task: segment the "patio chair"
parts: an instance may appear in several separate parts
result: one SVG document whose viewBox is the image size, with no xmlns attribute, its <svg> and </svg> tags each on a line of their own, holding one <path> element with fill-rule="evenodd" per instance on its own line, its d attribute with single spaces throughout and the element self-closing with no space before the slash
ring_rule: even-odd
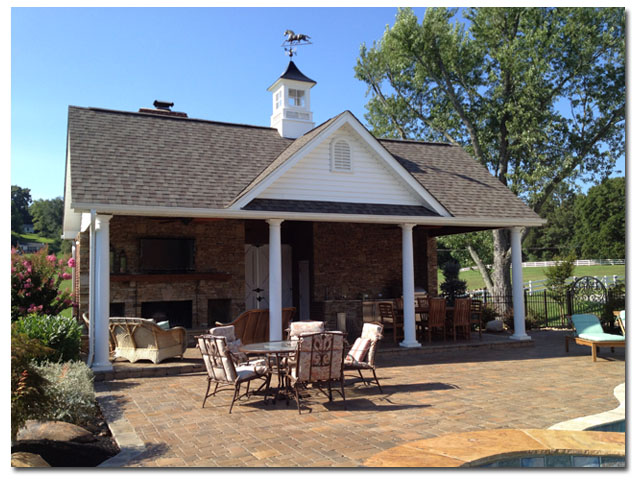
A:
<svg viewBox="0 0 640 480">
<path fill-rule="evenodd" d="M 124 358 L 134 363 L 140 360 L 149 360 L 156 364 L 168 358 L 177 356 L 182 357 L 187 347 L 187 339 L 186 330 L 182 327 L 174 327 L 167 330 L 160 327 L 151 319 L 127 317 L 110 317 L 109 329 L 110 339 L 114 347 L 113 352 L 114 356 Z"/>
<path fill-rule="evenodd" d="M 240 348 L 243 344 L 241 340 L 236 338 L 234 325 L 227 325 L 212 328 L 209 330 L 209 334 L 215 336 L 224 336 L 226 339 L 226 343 L 232 358 L 237 366 L 238 365 L 249 362 L 249 359 L 246 353 L 240 351 Z"/>
<path fill-rule="evenodd" d="M 417 315 L 418 319 L 416 323 L 420 338 L 423 341 L 426 337 L 426 333 L 428 329 L 428 299 L 429 297 L 425 295 L 421 295 L 416 297 L 417 305 L 420 311 Z"/>
<path fill-rule="evenodd" d="M 383 392 L 375 371 L 375 356 L 378 342 L 383 338 L 383 325 L 377 322 L 364 323 L 361 336 L 356 340 L 347 354 L 344 361 L 344 371 L 357 370 L 360 377 L 364 382 L 369 384 L 372 382 L 367 382 L 363 376 L 362 370 L 371 370 L 373 377 L 381 393 Z"/>
<path fill-rule="evenodd" d="M 479 337 L 481 340 L 482 324 L 482 314 L 483 304 L 481 300 L 471 300 L 470 314 L 471 318 L 471 325 L 478 324 L 478 329 Z"/>
<path fill-rule="evenodd" d="M 344 377 L 345 333 L 338 331 L 328 331 L 323 333 L 301 334 L 299 338 L 295 355 L 295 362 L 289 366 L 287 377 L 294 392 L 299 414 L 301 413 L 300 404 L 300 391 L 307 389 L 309 385 L 317 388 L 333 402 L 332 383 L 339 383 L 341 397 L 346 401 L 344 390 Z M 326 386 L 326 391 L 322 388 Z"/>
<path fill-rule="evenodd" d="M 574 336 L 565 336 L 565 351 L 569 351 L 568 345 L 570 340 L 574 340 L 576 344 L 581 345 L 590 346 L 592 351 L 592 359 L 595 363 L 597 357 L 597 353 L 600 347 L 611 347 L 612 353 L 615 347 L 625 347 L 625 336 L 619 335 L 608 334 L 603 331 L 600 321 L 595 315 L 589 314 L 570 315 L 570 320 L 575 330 Z"/>
<path fill-rule="evenodd" d="M 454 343 L 456 340 L 456 334 L 458 329 L 461 329 L 465 339 L 470 339 L 471 321 L 470 309 L 471 307 L 471 298 L 456 298 L 454 303 L 453 320 L 452 329 Z"/>
<path fill-rule="evenodd" d="M 320 333 L 324 332 L 325 328 L 324 326 L 324 322 L 320 321 L 314 321 L 308 320 L 306 321 L 291 322 L 290 326 L 287 330 L 287 338 L 290 340 L 297 340 L 301 334 Z"/>
<path fill-rule="evenodd" d="M 392 302 L 379 302 L 377 305 L 380 319 L 380 323 L 383 325 L 384 329 L 391 329 L 393 332 L 393 339 L 394 343 L 398 343 L 398 330 L 403 335 L 403 324 L 398 318 L 395 311 L 394 306 Z"/>
<path fill-rule="evenodd" d="M 441 297 L 430 297 L 429 300 L 428 325 L 428 340 L 431 344 L 433 332 L 437 329 L 442 330 L 443 338 L 446 338 L 446 299 Z"/>
<path fill-rule="evenodd" d="M 220 385 L 231 386 L 235 389 L 229 410 L 230 414 L 236 400 L 240 397 L 240 388 L 245 382 L 247 387 L 245 395 L 249 396 L 249 385 L 252 380 L 261 378 L 265 380 L 258 390 L 268 385 L 270 381 L 270 371 L 265 364 L 251 364 L 236 366 L 231 356 L 224 336 L 203 335 L 195 337 L 207 371 L 207 387 L 201 408 L 204 408 L 207 398 L 215 396 Z M 213 393 L 209 394 L 212 381 L 215 385 Z"/>
</svg>

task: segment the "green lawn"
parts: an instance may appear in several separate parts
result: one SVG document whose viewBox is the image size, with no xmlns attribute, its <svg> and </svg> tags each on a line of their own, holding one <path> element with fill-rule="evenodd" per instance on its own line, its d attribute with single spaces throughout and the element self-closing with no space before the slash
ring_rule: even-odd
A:
<svg viewBox="0 0 640 480">
<path fill-rule="evenodd" d="M 620 277 L 625 276 L 625 265 L 612 265 L 608 266 L 576 266 L 574 269 L 574 275 L 578 277 L 587 276 L 597 276 L 597 277 L 618 275 Z M 475 271 L 465 271 L 460 273 L 460 279 L 467 282 L 467 288 L 470 290 L 482 289 L 485 285 L 479 272 Z M 523 282 L 542 280 L 546 279 L 544 267 L 529 267 L 523 269 Z M 438 285 L 445 280 L 440 269 L 438 275 Z"/>
</svg>

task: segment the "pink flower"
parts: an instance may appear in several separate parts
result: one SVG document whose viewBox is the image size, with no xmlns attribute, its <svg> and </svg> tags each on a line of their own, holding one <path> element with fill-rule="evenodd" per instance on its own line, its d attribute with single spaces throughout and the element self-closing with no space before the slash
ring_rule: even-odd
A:
<svg viewBox="0 0 640 480">
<path fill-rule="evenodd" d="M 70 258 L 67 263 L 68 267 L 73 268 L 75 267 L 76 263 L 74 258 Z"/>
<path fill-rule="evenodd" d="M 49 255 L 45 258 L 51 263 L 54 263 L 56 260 L 56 256 L 52 254 L 53 255 Z"/>
<path fill-rule="evenodd" d="M 61 279 L 67 280 L 72 278 L 71 274 L 70 274 L 66 272 L 65 272 L 63 273 L 62 273 L 61 277 L 63 278 Z"/>
</svg>

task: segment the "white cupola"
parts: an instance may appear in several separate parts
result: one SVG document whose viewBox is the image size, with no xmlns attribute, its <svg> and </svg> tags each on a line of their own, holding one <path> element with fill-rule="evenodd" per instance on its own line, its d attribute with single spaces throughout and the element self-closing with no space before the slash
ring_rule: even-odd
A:
<svg viewBox="0 0 640 480">
<path fill-rule="evenodd" d="M 315 126 L 310 108 L 310 89 L 317 83 L 303 74 L 291 60 L 286 70 L 268 89 L 273 94 L 273 113 L 271 117 L 271 127 L 276 128 L 282 137 L 291 138 L 297 138 L 308 132 Z"/>
</svg>

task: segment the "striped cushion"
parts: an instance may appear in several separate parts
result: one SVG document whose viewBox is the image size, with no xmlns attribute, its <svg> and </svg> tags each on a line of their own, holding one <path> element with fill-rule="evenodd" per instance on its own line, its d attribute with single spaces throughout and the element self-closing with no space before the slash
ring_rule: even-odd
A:
<svg viewBox="0 0 640 480">
<path fill-rule="evenodd" d="M 362 362 L 371 345 L 371 340 L 360 337 L 354 343 L 346 357 L 346 362 Z"/>
</svg>

